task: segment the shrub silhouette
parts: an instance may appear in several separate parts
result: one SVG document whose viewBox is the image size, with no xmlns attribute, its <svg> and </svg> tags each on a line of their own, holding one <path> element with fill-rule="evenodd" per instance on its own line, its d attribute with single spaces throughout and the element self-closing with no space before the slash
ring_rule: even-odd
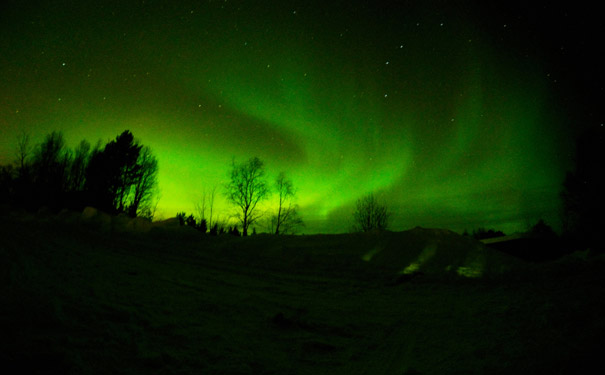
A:
<svg viewBox="0 0 605 375">
<path fill-rule="evenodd" d="M 181 226 L 188 226 L 193 228 L 203 233 L 207 233 L 207 223 L 205 219 L 202 219 L 198 222 L 193 214 L 188 215 L 184 212 L 179 212 L 176 216 Z M 211 230 L 211 234 L 213 234 L 212 232 Z"/>
<path fill-rule="evenodd" d="M 185 220 L 185 225 L 195 228 L 197 227 L 196 222 L 196 221 L 193 215 L 189 215 Z"/>
<path fill-rule="evenodd" d="M 231 235 L 235 236 L 240 237 L 241 235 L 237 227 L 235 225 L 229 229 L 228 233 Z"/>
<path fill-rule="evenodd" d="M 209 232 L 210 235 L 214 235 L 215 236 L 219 234 L 218 223 L 215 222 L 210 229 Z"/>
<path fill-rule="evenodd" d="M 198 225 L 197 224 L 197 228 L 200 232 L 205 234 L 207 232 L 208 228 L 206 219 L 201 219 Z"/>
<path fill-rule="evenodd" d="M 176 214 L 176 218 L 178 219 L 180 225 L 183 226 L 185 225 L 186 213 L 184 212 L 179 212 Z"/>
</svg>

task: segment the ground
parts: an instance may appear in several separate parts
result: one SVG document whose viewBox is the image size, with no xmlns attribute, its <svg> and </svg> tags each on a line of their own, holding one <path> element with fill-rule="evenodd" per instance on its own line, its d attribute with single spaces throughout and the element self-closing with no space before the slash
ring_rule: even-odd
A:
<svg viewBox="0 0 605 375">
<path fill-rule="evenodd" d="M 594 366 L 602 367 L 605 318 L 603 279 L 605 263 L 602 257 L 585 257 L 575 254 L 547 263 L 526 264 L 483 247 L 469 250 L 475 243 L 447 231 L 426 230 L 360 235 L 302 236 L 204 237 L 190 231 L 109 232 L 77 219 L 6 214 L 0 217 L 1 329 L 0 361 L 13 373 L 142 374 L 498 374 L 581 373 Z M 420 259 L 420 252 L 436 248 L 424 271 L 404 276 L 401 269 L 409 259 Z M 484 271 L 470 279 L 453 271 L 480 252 Z M 361 259 L 377 248 L 372 260 Z"/>
</svg>

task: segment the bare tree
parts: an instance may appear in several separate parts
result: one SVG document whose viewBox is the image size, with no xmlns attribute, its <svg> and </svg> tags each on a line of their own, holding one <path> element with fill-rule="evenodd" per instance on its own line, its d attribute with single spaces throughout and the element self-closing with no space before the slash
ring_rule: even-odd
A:
<svg viewBox="0 0 605 375">
<path fill-rule="evenodd" d="M 354 225 L 354 229 L 366 232 L 376 229 L 383 230 L 387 228 L 390 215 L 390 213 L 386 205 L 378 201 L 379 200 L 371 193 L 357 199 L 355 211 L 353 215 Z"/>
<path fill-rule="evenodd" d="M 153 221 L 156 217 L 157 207 L 161 198 L 161 194 L 157 188 L 156 188 L 152 198 L 144 204 L 139 207 L 139 211 L 137 215 L 140 217 L 148 219 L 149 221 Z"/>
<path fill-rule="evenodd" d="M 45 136 L 44 141 L 33 151 L 33 164 L 34 180 L 40 197 L 44 197 L 42 203 L 46 204 L 53 203 L 49 200 L 56 200 L 61 192 L 65 191 L 67 167 L 71 160 L 71 155 L 65 144 L 63 133 L 53 131 Z"/>
<path fill-rule="evenodd" d="M 31 139 L 29 134 L 24 131 L 22 131 L 17 140 L 17 146 L 16 153 L 17 165 L 19 176 L 24 176 L 27 172 L 27 160 L 32 152 Z"/>
<path fill-rule="evenodd" d="M 206 220 L 208 228 L 212 228 L 213 222 L 214 209 L 214 205 L 216 194 L 218 187 L 216 185 L 208 192 L 205 188 L 202 194 L 200 201 L 194 203 L 194 206 L 196 213 L 201 220 Z M 207 209 L 209 212 L 209 216 L 210 217 L 206 218 L 206 213 Z"/>
<path fill-rule="evenodd" d="M 265 181 L 265 175 L 264 164 L 259 158 L 255 157 L 243 163 L 237 164 L 233 160 L 230 176 L 230 181 L 226 186 L 226 198 L 239 208 L 237 219 L 241 222 L 243 236 L 247 236 L 249 225 L 255 222 L 261 215 L 257 210 L 259 202 L 263 201 L 269 196 L 270 192 Z"/>
<path fill-rule="evenodd" d="M 75 150 L 73 159 L 70 166 L 69 177 L 69 190 L 74 191 L 78 191 L 82 190 L 84 186 L 85 174 L 89 156 L 90 152 L 90 143 L 83 139 Z"/>
<path fill-rule="evenodd" d="M 146 146 L 142 148 L 138 158 L 137 164 L 139 165 L 138 173 L 135 177 L 133 182 L 134 190 L 132 201 L 129 207 L 129 214 L 134 217 L 135 216 L 142 211 L 148 211 L 149 206 L 153 205 L 153 198 L 156 192 L 158 165 L 157 160 L 149 147 Z"/>
<path fill-rule="evenodd" d="M 303 222 L 298 213 L 298 206 L 294 202 L 296 192 L 294 188 L 291 180 L 287 178 L 284 172 L 281 172 L 277 177 L 275 181 L 275 187 L 278 198 L 278 205 L 277 212 L 271 219 L 272 228 L 275 228 L 275 234 L 284 234 L 293 231 L 295 227 L 304 225 Z"/>
<path fill-rule="evenodd" d="M 204 220 L 206 215 L 206 201 L 207 203 L 206 195 L 206 191 L 205 188 L 201 196 L 200 200 L 194 202 L 194 210 L 196 214 L 200 219 L 200 220 Z"/>
<path fill-rule="evenodd" d="M 35 194 L 34 192 L 32 162 L 32 155 L 34 150 L 31 144 L 31 138 L 29 134 L 22 130 L 17 139 L 17 146 L 15 150 L 16 178 L 13 182 L 12 173 L 12 168 L 9 174 L 8 169 L 4 168 L 4 178 L 10 176 L 11 186 L 10 190 L 14 195 L 14 201 L 27 206 L 33 202 L 32 198 Z M 8 187 L 9 185 L 5 183 L 3 186 Z"/>
</svg>

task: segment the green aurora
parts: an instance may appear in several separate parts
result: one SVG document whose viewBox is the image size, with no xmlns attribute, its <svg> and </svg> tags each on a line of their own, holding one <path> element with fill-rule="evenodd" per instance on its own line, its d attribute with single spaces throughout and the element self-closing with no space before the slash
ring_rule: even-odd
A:
<svg viewBox="0 0 605 375">
<path fill-rule="evenodd" d="M 417 225 L 457 230 L 492 227 L 509 232 L 523 230 L 541 218 L 558 228 L 559 193 L 565 170 L 571 167 L 568 116 L 553 93 L 550 73 L 540 54 L 525 47 L 505 49 L 472 15 L 450 7 L 433 13 L 430 6 L 342 10 L 338 4 L 320 6 L 287 2 L 271 7 L 251 7 L 248 2 L 164 3 L 154 1 L 107 5 L 82 4 L 67 1 L 33 8 L 13 3 L 1 12 L 2 41 L 0 124 L 0 164 L 11 163 L 18 133 L 28 131 L 38 143 L 47 132 L 61 130 L 72 147 L 84 138 L 94 144 L 98 139 L 106 142 L 127 128 L 144 144 L 150 146 L 159 160 L 161 197 L 157 215 L 168 218 L 180 211 L 192 212 L 203 191 L 226 183 L 231 160 L 242 161 L 256 155 L 264 161 L 271 179 L 284 170 L 297 188 L 301 214 L 307 225 L 303 233 L 347 231 L 354 201 L 367 192 L 376 192 L 392 208 L 392 230 L 403 230 Z M 215 209 L 226 219 L 231 210 L 220 196 Z"/>
</svg>

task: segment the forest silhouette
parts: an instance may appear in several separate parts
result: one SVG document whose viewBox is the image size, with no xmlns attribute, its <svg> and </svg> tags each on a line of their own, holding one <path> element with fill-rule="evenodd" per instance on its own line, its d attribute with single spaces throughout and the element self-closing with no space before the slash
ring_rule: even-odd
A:
<svg viewBox="0 0 605 375">
<path fill-rule="evenodd" d="M 142 145 L 136 140 L 130 131 L 126 130 L 102 147 L 100 141 L 92 150 L 89 142 L 83 139 L 74 150 L 67 148 L 62 132 L 53 132 L 47 135 L 39 145 L 30 145 L 30 135 L 23 134 L 19 137 L 16 150 L 17 162 L 15 168 L 11 165 L 2 167 L 2 177 L 1 186 L 4 203 L 34 212 L 42 207 L 47 207 L 54 211 L 68 209 L 81 211 L 85 206 L 93 206 L 112 215 L 123 213 L 133 217 L 139 216 L 150 217 L 157 189 L 158 162 L 150 148 Z"/>
<path fill-rule="evenodd" d="M 22 133 L 16 141 L 14 163 L 0 166 L 0 203 L 5 207 L 33 212 L 45 207 L 55 212 L 65 209 L 81 211 L 89 205 L 112 215 L 125 214 L 129 216 L 153 219 L 158 201 L 158 161 L 151 148 L 139 142 L 129 130 L 125 130 L 114 139 L 103 145 L 100 140 L 93 148 L 87 140 L 83 140 L 72 150 L 66 145 L 63 133 L 54 131 L 46 135 L 40 144 L 32 145 L 30 134 Z M 258 209 L 258 205 L 269 198 L 274 189 L 278 199 L 278 210 L 265 218 L 271 233 L 293 233 L 304 224 L 294 199 L 296 190 L 290 180 L 282 171 L 271 186 L 266 180 L 264 163 L 255 156 L 239 164 L 233 160 L 229 174 L 230 180 L 224 187 L 226 199 L 236 208 L 235 218 L 239 226 L 223 221 L 213 221 L 212 208 L 216 186 L 213 190 L 209 218 L 205 217 L 205 209 L 199 207 L 197 216 L 183 212 L 175 213 L 181 225 L 193 227 L 202 233 L 248 235 L 250 227 L 256 234 L 256 227 L 252 227 L 263 214 Z M 601 169 L 605 162 L 603 132 L 601 128 L 585 131 L 577 138 L 574 168 L 567 173 L 561 189 L 562 213 L 562 237 L 567 247 L 603 249 L 603 240 L 599 233 L 601 215 L 605 210 Z M 375 202 L 376 198 L 371 193 L 359 199 L 352 217 L 354 231 L 386 230 L 390 213 L 387 202 Z M 471 233 L 478 240 L 504 236 L 503 232 L 495 229 L 477 228 Z M 549 225 L 540 220 L 529 232 L 556 236 Z"/>
<path fill-rule="evenodd" d="M 100 140 L 92 150 L 88 140 L 82 140 L 74 150 L 67 147 L 62 132 L 48 133 L 40 144 L 31 145 L 31 135 L 23 133 L 17 140 L 14 164 L 1 166 L 0 181 L 0 203 L 12 209 L 24 209 L 33 213 L 45 207 L 56 213 L 64 209 L 81 212 L 85 207 L 91 207 L 111 215 L 125 215 L 153 220 L 159 198 L 158 177 L 158 161 L 151 148 L 140 143 L 129 130 L 125 130 L 114 139 L 102 146 Z M 249 227 L 264 216 L 271 232 L 277 234 L 293 233 L 305 224 L 298 213 L 298 206 L 295 201 L 296 191 L 292 182 L 282 171 L 273 183 L 278 198 L 277 211 L 268 213 L 260 210 L 258 204 L 269 199 L 273 187 L 266 179 L 264 162 L 255 156 L 239 164 L 233 160 L 229 174 L 230 180 L 224 187 L 226 199 L 237 209 L 232 217 L 241 227 L 224 220 L 213 220 L 213 209 L 216 186 L 207 200 L 210 216 L 206 217 L 206 195 L 203 203 L 198 208 L 198 216 L 181 212 L 175 213 L 180 225 L 191 227 L 203 233 L 214 235 L 225 233 L 248 236 Z M 256 233 L 256 228 L 252 226 L 252 233 Z"/>
</svg>

